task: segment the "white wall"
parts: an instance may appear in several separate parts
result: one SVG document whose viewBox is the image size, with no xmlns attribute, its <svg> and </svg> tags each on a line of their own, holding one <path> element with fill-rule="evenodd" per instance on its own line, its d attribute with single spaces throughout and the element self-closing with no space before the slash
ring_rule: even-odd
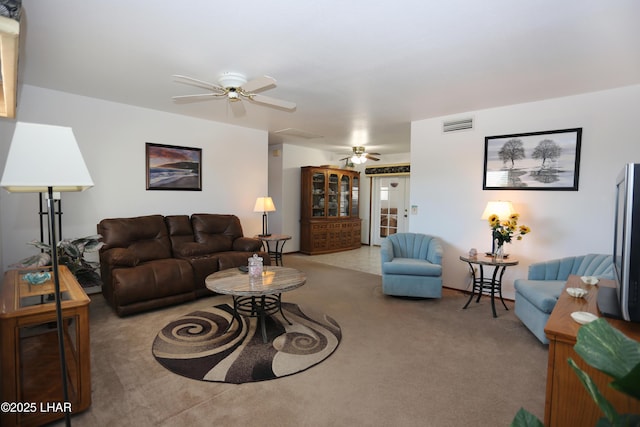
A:
<svg viewBox="0 0 640 427">
<path fill-rule="evenodd" d="M 253 213 L 253 208 L 256 198 L 267 193 L 267 176 L 268 160 L 267 132 L 181 116 L 24 85 L 20 91 L 17 116 L 21 121 L 59 125 L 72 127 L 77 140 L 95 184 L 93 188 L 81 193 L 62 193 L 63 237 L 77 237 L 95 234 L 97 224 L 102 218 L 135 216 L 151 214 L 232 213 L 239 216 L 246 236 L 261 232 L 261 215 Z M 202 191 L 147 191 L 145 173 L 145 142 L 202 148 Z M 0 193 L 0 213 L 1 265 L 5 268 L 9 264 L 35 252 L 24 243 L 39 238 L 38 199 L 37 194 L 8 194 L 3 189 Z M 0 121 L 0 166 L 3 170 L 15 121 Z"/>
<path fill-rule="evenodd" d="M 331 161 L 333 154 L 327 151 L 288 144 L 280 144 L 268 147 L 270 151 L 269 160 L 269 193 L 274 201 L 277 211 L 269 216 L 269 226 L 272 233 L 291 235 L 292 239 L 286 243 L 283 251 L 287 253 L 299 251 L 300 247 L 301 180 L 301 166 L 316 166 L 336 163 Z"/>
<path fill-rule="evenodd" d="M 479 218 L 488 200 L 511 200 L 521 216 L 520 223 L 530 226 L 533 231 L 523 239 L 507 246 L 507 251 L 520 261 L 520 266 L 508 268 L 504 281 L 504 296 L 513 298 L 513 279 L 526 276 L 529 264 L 559 257 L 593 253 L 612 253 L 614 179 L 625 163 L 640 162 L 640 133 L 638 129 L 638 113 L 640 109 L 640 84 L 618 89 L 465 113 L 413 122 L 411 136 L 411 205 L 418 205 L 419 213 L 411 218 L 410 229 L 415 232 L 430 233 L 441 237 L 445 244 L 443 281 L 445 286 L 464 289 L 469 285 L 468 267 L 458 258 L 472 247 L 482 251 L 490 250 L 491 240 L 489 225 Z M 489 136 L 573 128 L 583 128 L 578 191 L 482 191 L 484 148 L 484 137 Z M 443 119 L 474 116 L 475 126 L 473 130 L 444 135 L 441 130 Z"/>
</svg>

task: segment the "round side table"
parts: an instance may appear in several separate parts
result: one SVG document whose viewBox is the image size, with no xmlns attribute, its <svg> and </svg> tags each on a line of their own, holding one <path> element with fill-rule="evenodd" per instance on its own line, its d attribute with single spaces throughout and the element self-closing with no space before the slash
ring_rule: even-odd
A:
<svg viewBox="0 0 640 427">
<path fill-rule="evenodd" d="M 283 262 L 282 257 L 283 253 L 283 249 L 285 242 L 293 237 L 289 235 L 277 234 L 270 234 L 272 235 L 264 236 L 256 235 L 255 238 L 261 240 L 264 248 L 268 253 L 270 257 L 275 263 L 276 266 L 283 266 Z"/>
<path fill-rule="evenodd" d="M 515 259 L 507 258 L 499 260 L 491 256 L 478 256 L 474 257 L 460 256 L 460 259 L 468 264 L 471 271 L 473 281 L 472 292 L 468 300 L 462 309 L 466 309 L 477 293 L 476 303 L 478 303 L 483 294 L 490 295 L 493 317 L 497 317 L 495 306 L 495 293 L 497 292 L 501 302 L 506 310 L 508 309 L 503 299 L 502 292 L 502 278 L 507 267 L 516 265 L 520 262 Z M 484 272 L 484 266 L 493 266 L 494 268 L 491 278 L 485 277 Z M 479 278 L 477 275 L 474 265 L 479 266 Z"/>
</svg>

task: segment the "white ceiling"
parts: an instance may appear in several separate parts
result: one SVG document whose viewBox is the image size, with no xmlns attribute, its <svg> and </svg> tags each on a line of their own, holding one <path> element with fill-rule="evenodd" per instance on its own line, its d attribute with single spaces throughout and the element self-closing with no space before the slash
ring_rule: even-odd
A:
<svg viewBox="0 0 640 427">
<path fill-rule="evenodd" d="M 385 153 L 409 152 L 410 121 L 474 110 L 581 93 L 640 83 L 640 0 L 484 0 L 402 0 L 388 1 L 366 0 L 240 0 L 230 1 L 196 0 L 183 1 L 153 0 L 23 0 L 19 81 L 23 83 L 153 109 L 270 131 L 270 143 L 287 142 L 318 145 L 337 153 L 347 152 L 352 145 L 366 145 L 369 151 Z M 215 83 L 222 72 L 240 72 L 250 79 L 267 74 L 277 79 L 277 87 L 261 93 L 297 103 L 297 110 L 289 112 L 246 102 L 238 112 L 226 100 L 209 98 L 195 102 L 174 102 L 171 96 L 200 93 L 204 90 L 175 81 L 172 74 L 183 74 Z M 313 139 L 283 137 L 273 133 L 288 127 L 321 137 Z"/>
</svg>

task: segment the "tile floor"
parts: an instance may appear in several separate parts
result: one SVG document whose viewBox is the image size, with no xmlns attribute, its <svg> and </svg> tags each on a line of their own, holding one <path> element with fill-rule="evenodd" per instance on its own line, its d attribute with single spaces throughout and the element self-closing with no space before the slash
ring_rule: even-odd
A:
<svg viewBox="0 0 640 427">
<path fill-rule="evenodd" d="M 373 246 L 363 245 L 361 248 L 352 250 L 328 254 L 316 255 L 307 255 L 299 253 L 284 254 L 288 257 L 301 257 L 312 261 L 339 267 L 361 271 L 373 274 L 381 275 L 380 246 Z"/>
</svg>

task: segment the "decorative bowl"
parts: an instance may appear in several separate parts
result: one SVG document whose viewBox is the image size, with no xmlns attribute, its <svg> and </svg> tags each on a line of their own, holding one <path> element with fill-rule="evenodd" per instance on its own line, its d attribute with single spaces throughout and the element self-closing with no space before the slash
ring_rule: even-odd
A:
<svg viewBox="0 0 640 427">
<path fill-rule="evenodd" d="M 577 298 L 581 298 L 585 296 L 588 292 L 587 290 L 580 288 L 575 288 L 571 287 L 566 289 L 566 292 L 573 297 Z"/>
<path fill-rule="evenodd" d="M 598 317 L 598 316 L 588 312 L 573 312 L 572 311 L 571 316 L 576 322 L 580 324 L 584 324 L 589 323 L 599 318 Z"/>
<path fill-rule="evenodd" d="M 582 276 L 581 279 L 583 283 L 590 285 L 594 285 L 598 283 L 599 281 L 599 279 L 597 277 L 593 276 Z"/>
<path fill-rule="evenodd" d="M 42 284 L 50 280 L 52 275 L 48 272 L 35 272 L 33 273 L 27 273 L 23 275 L 24 280 L 33 285 L 37 285 Z"/>
</svg>

